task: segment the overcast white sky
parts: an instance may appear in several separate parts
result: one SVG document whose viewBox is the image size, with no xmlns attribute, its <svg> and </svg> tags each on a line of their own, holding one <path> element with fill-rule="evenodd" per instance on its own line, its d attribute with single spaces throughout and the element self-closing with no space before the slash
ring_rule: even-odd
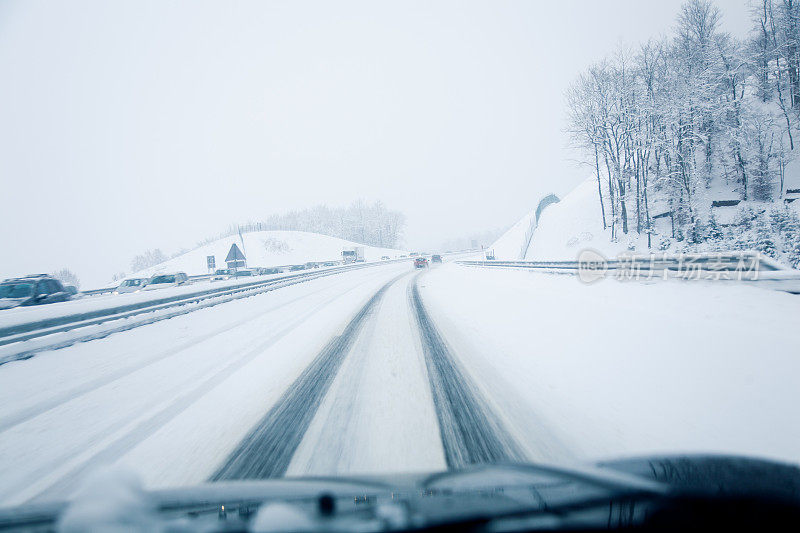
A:
<svg viewBox="0 0 800 533">
<path fill-rule="evenodd" d="M 567 193 L 586 172 L 570 163 L 564 126 L 563 92 L 585 67 L 612 51 L 619 42 L 634 44 L 671 31 L 680 0 L 502 1 L 341 2 L 1 1 L 0 11 L 0 277 L 65 268 L 78 272 L 85 288 L 105 283 L 114 271 L 128 271 L 131 257 L 156 246 L 169 253 L 220 231 L 233 222 L 261 219 L 271 213 L 323 203 L 342 206 L 357 198 L 378 199 L 408 215 L 407 244 L 427 248 L 448 238 L 509 225 L 533 208 L 542 192 Z M 726 30 L 743 37 L 749 29 L 748 0 L 720 1 Z"/>
</svg>

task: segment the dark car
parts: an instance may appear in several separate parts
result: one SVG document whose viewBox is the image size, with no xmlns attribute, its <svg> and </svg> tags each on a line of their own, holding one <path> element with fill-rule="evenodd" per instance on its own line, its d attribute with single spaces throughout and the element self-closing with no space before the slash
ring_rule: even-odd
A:
<svg viewBox="0 0 800 533">
<path fill-rule="evenodd" d="M 428 261 L 426 258 L 422 257 L 418 257 L 414 260 L 414 264 L 415 268 L 424 268 L 428 266 Z"/>
<path fill-rule="evenodd" d="M 431 256 L 431 263 L 442 263 L 442 259 L 441 255 L 435 254 Z"/>
<path fill-rule="evenodd" d="M 71 294 L 59 281 L 52 277 L 44 274 L 4 280 L 0 285 L 0 309 L 7 309 L 15 307 L 46 304 L 66 301 L 71 299 Z"/>
</svg>

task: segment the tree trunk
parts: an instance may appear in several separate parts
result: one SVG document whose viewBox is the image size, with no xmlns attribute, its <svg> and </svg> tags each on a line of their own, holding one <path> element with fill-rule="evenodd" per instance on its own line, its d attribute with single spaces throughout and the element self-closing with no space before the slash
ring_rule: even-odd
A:
<svg viewBox="0 0 800 533">
<path fill-rule="evenodd" d="M 596 171 L 598 190 L 598 195 L 600 203 L 602 220 L 603 220 L 603 229 L 605 230 L 607 227 L 604 207 L 604 203 L 602 194 L 600 174 L 599 165 L 599 161 L 597 145 L 594 144 L 595 159 L 596 167 Z"/>
</svg>

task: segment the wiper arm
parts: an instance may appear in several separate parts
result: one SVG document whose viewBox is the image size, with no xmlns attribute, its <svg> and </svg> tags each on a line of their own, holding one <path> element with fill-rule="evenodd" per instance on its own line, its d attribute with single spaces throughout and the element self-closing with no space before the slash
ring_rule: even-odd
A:
<svg viewBox="0 0 800 533">
<path fill-rule="evenodd" d="M 471 468 L 455 471 L 450 471 L 432 474 L 423 480 L 422 486 L 427 489 L 432 489 L 437 482 L 455 480 L 460 477 L 496 474 L 504 471 L 539 476 L 543 475 L 586 484 L 611 491 L 639 491 L 659 495 L 667 494 L 672 490 L 667 486 L 659 482 L 649 480 L 615 471 L 591 467 L 577 468 L 518 463 L 476 465 Z"/>
</svg>

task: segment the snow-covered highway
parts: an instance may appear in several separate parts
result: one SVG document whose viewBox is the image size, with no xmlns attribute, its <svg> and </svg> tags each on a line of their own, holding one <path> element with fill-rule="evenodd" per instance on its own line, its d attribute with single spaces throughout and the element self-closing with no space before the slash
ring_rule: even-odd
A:
<svg viewBox="0 0 800 533">
<path fill-rule="evenodd" d="M 337 274 L 209 308 L 0 366 L 0 504 L 69 496 L 94 469 L 114 465 L 134 470 L 149 488 L 193 484 L 210 479 L 442 470 L 474 462 L 519 460 L 557 462 L 650 452 L 707 451 L 753 453 L 794 462 L 800 459 L 793 443 L 800 442 L 800 423 L 793 413 L 800 396 L 793 380 L 800 372 L 800 361 L 778 347 L 798 344 L 791 336 L 800 306 L 796 296 L 746 287 L 605 282 L 587 287 L 573 278 L 528 272 L 490 271 L 447 264 L 416 272 L 408 262 Z M 663 338 L 660 320 L 667 316 L 676 324 L 669 339 Z M 757 389 L 759 402 L 749 400 Z"/>
<path fill-rule="evenodd" d="M 410 265 L 391 265 L 323 278 L 247 299 L 239 300 L 60 350 L 40 353 L 35 358 L 0 366 L 0 499 L 12 503 L 41 495 L 63 496 L 94 466 L 119 460 L 134 467 L 147 480 L 159 484 L 192 483 L 204 480 L 306 366 L 348 318 L 388 280 L 409 269 Z"/>
</svg>

